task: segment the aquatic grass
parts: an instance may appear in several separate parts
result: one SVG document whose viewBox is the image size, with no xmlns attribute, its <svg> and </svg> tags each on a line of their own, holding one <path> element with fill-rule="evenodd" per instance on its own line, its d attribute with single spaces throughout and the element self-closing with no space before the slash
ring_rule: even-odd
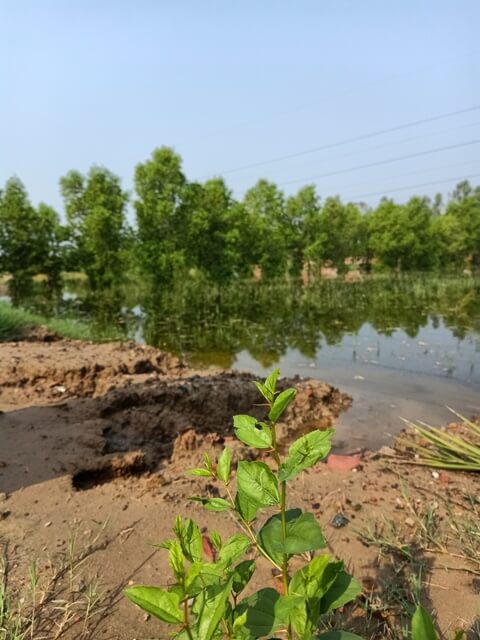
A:
<svg viewBox="0 0 480 640">
<path fill-rule="evenodd" d="M 76 339 L 102 342 L 120 339 L 124 336 L 120 329 L 116 327 L 98 329 L 94 323 L 88 323 L 78 319 L 66 317 L 53 318 L 34 313 L 20 307 L 14 307 L 6 302 L 0 302 L 0 341 L 23 340 L 35 327 L 44 326 L 60 336 Z"/>
<path fill-rule="evenodd" d="M 397 443 L 404 444 L 415 452 L 415 457 L 408 462 L 424 466 L 463 471 L 480 471 L 480 425 L 449 409 L 461 420 L 462 430 L 457 436 L 443 429 L 433 427 L 421 422 L 416 423 L 405 421 L 415 438 L 399 438 Z"/>
</svg>

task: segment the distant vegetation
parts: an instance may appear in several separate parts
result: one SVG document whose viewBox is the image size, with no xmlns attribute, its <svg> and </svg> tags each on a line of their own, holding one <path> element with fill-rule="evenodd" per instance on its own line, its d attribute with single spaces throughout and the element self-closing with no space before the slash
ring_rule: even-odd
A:
<svg viewBox="0 0 480 640">
<path fill-rule="evenodd" d="M 108 330 L 97 328 L 94 324 L 85 322 L 72 318 L 51 318 L 40 315 L 21 308 L 16 308 L 0 300 L 0 341 L 22 339 L 29 335 L 36 327 L 42 326 L 59 335 L 81 340 L 107 341 L 123 337 L 121 333 L 113 327 Z"/>
<path fill-rule="evenodd" d="M 335 267 L 341 274 L 353 263 L 365 271 L 376 270 L 415 271 L 422 270 L 461 271 L 480 267 L 480 187 L 473 188 L 467 181 L 459 183 L 448 201 L 417 196 L 402 205 L 384 197 L 374 210 L 360 203 L 343 203 L 339 197 L 320 198 L 312 184 L 287 197 L 275 184 L 262 179 L 246 193 L 242 201 L 235 200 L 222 177 L 201 182 L 189 182 L 183 172 L 180 156 L 167 147 L 153 151 L 151 158 L 136 166 L 134 178 L 135 191 L 131 198 L 123 189 L 119 178 L 104 167 L 92 167 L 86 176 L 73 170 L 59 180 L 65 206 L 66 222 L 62 224 L 58 213 L 48 205 L 32 206 L 26 188 L 17 177 L 10 178 L 0 193 L 0 272 L 11 274 L 9 293 L 15 304 L 33 288 L 33 275 L 43 274 L 43 288 L 52 297 L 62 290 L 62 272 L 80 271 L 85 273 L 90 293 L 113 291 L 131 274 L 151 290 L 163 292 L 192 274 L 217 285 L 251 277 L 254 273 L 263 280 L 287 277 L 315 280 L 322 266 Z M 129 226 L 126 215 L 129 200 L 135 212 L 135 225 Z"/>
</svg>

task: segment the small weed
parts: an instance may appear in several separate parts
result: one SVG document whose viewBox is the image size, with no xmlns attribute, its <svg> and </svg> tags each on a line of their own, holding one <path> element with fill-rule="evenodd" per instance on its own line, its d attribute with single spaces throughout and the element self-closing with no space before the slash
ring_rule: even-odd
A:
<svg viewBox="0 0 480 640">
<path fill-rule="evenodd" d="M 67 552 L 54 563 L 50 560 L 36 559 L 30 562 L 27 572 L 27 578 L 23 584 L 17 570 L 14 580 L 9 570 L 17 560 L 13 552 L 9 553 L 8 542 L 0 542 L 0 640 L 56 640 L 62 638 L 66 632 L 74 627 L 78 627 L 77 638 L 84 640 L 90 638 L 90 625 L 92 618 L 101 614 L 104 610 L 103 596 L 98 577 L 89 575 L 84 569 L 84 563 L 91 554 L 99 548 L 103 548 L 106 543 L 101 541 L 107 526 L 107 522 L 99 525 L 97 530 L 85 541 L 80 545 L 78 529 L 70 531 Z"/>
</svg>

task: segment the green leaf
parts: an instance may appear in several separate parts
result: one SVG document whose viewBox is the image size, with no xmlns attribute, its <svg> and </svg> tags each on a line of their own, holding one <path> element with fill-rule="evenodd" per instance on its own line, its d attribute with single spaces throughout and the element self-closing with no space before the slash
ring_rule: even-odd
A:
<svg viewBox="0 0 480 640">
<path fill-rule="evenodd" d="M 258 541 L 260 545 L 274 561 L 279 562 L 284 554 L 292 555 L 323 548 L 327 545 L 319 524 L 311 513 L 302 513 L 300 509 L 291 509 L 286 511 L 287 533 L 285 540 L 283 540 L 283 533 L 280 513 L 276 514 L 268 519 L 258 534 Z"/>
<path fill-rule="evenodd" d="M 252 462 L 242 461 L 238 463 L 237 472 L 237 489 L 244 499 L 248 499 L 260 507 L 273 506 L 279 504 L 280 498 L 277 481 L 275 476 L 269 467 L 264 462 Z"/>
<path fill-rule="evenodd" d="M 277 368 L 271 372 L 267 377 L 264 384 L 265 388 L 272 394 L 272 400 L 276 391 L 276 387 L 278 379 L 281 369 Z"/>
<path fill-rule="evenodd" d="M 288 456 L 282 465 L 279 472 L 279 480 L 283 482 L 292 479 L 302 471 L 313 466 L 318 462 L 326 457 L 330 451 L 331 447 L 331 440 L 334 430 L 329 428 L 328 430 L 315 430 L 301 437 L 294 442 L 289 449 Z"/>
<path fill-rule="evenodd" d="M 247 536 L 241 533 L 238 533 L 229 538 L 223 545 L 219 554 L 219 561 L 228 565 L 229 565 L 238 560 L 251 546 L 251 541 Z"/>
<path fill-rule="evenodd" d="M 213 477 L 213 476 L 212 472 L 207 470 L 208 469 L 200 468 L 194 468 L 187 471 L 187 474 L 191 476 L 200 477 Z"/>
<path fill-rule="evenodd" d="M 315 637 L 315 640 L 365 640 L 356 634 L 350 632 L 342 631 L 330 631 Z"/>
<path fill-rule="evenodd" d="M 221 537 L 219 533 L 213 530 L 210 534 L 210 540 L 212 544 L 218 552 L 220 550 L 223 544 Z"/>
<path fill-rule="evenodd" d="M 253 381 L 253 382 L 259 391 L 262 395 L 267 401 L 268 402 L 272 402 L 273 400 L 273 395 L 264 385 L 257 381 Z"/>
<path fill-rule="evenodd" d="M 183 616 L 179 606 L 180 603 L 178 595 L 153 586 L 134 586 L 123 591 L 127 598 L 147 612 L 165 622 L 173 624 L 178 623 L 183 621 Z"/>
<path fill-rule="evenodd" d="M 234 568 L 232 589 L 237 595 L 243 590 L 250 580 L 255 570 L 256 566 L 255 560 L 245 560 L 240 563 Z"/>
<path fill-rule="evenodd" d="M 321 598 L 325 595 L 335 582 L 339 573 L 343 570 L 343 563 L 335 561 L 328 555 L 321 555 L 314 558 L 306 565 L 297 571 L 293 576 L 289 586 L 289 593 L 303 596 L 308 598 L 310 610 L 317 608 L 320 602 Z"/>
<path fill-rule="evenodd" d="M 235 498 L 235 507 L 237 511 L 240 515 L 246 522 L 251 523 L 256 517 L 257 512 L 260 507 L 261 506 L 253 502 L 246 496 L 238 492 Z"/>
<path fill-rule="evenodd" d="M 225 581 L 225 567 L 217 563 L 196 562 L 191 565 L 187 573 L 185 584 L 185 587 L 188 594 L 192 596 L 197 594 L 208 586 L 217 585 Z"/>
<path fill-rule="evenodd" d="M 418 606 L 412 618 L 412 640 L 438 640 L 438 637 L 434 628 L 432 617 L 427 610 L 420 606 Z"/>
<path fill-rule="evenodd" d="M 230 593 L 233 577 L 230 577 L 225 584 L 208 587 L 204 593 L 203 604 L 199 613 L 197 627 L 198 625 L 198 636 L 204 640 L 211 640 L 214 636 L 220 623 L 224 617 L 227 607 L 228 598 Z"/>
<path fill-rule="evenodd" d="M 263 449 L 272 447 L 272 434 L 270 429 L 266 424 L 259 422 L 253 417 L 246 415 L 237 415 L 233 417 L 235 431 L 237 438 L 246 444 L 250 446 Z"/>
<path fill-rule="evenodd" d="M 320 604 L 320 613 L 323 614 L 341 607 L 353 600 L 361 593 L 362 589 L 361 584 L 349 574 L 344 571 L 340 571 L 337 576 L 335 581 L 331 587 L 322 598 Z"/>
<path fill-rule="evenodd" d="M 253 638 L 263 637 L 280 628 L 280 624 L 276 623 L 275 612 L 275 605 L 281 596 L 275 589 L 269 588 L 264 588 L 241 601 L 237 606 L 235 610 L 235 616 L 242 615 L 245 611 L 247 614 L 247 619 L 245 626 L 250 632 Z"/>
<path fill-rule="evenodd" d="M 287 525 L 287 536 L 285 542 L 285 552 L 288 554 L 297 554 L 326 547 L 326 542 L 319 524 L 312 513 L 303 513 L 300 517 Z"/>
<path fill-rule="evenodd" d="M 214 475 L 213 472 L 213 468 L 212 463 L 210 457 L 208 453 L 204 452 L 203 455 L 204 462 L 205 466 L 206 469 Z"/>
<path fill-rule="evenodd" d="M 233 630 L 234 632 L 238 631 L 243 627 L 244 627 L 247 621 L 247 615 L 246 611 L 234 619 Z"/>
<path fill-rule="evenodd" d="M 184 574 L 185 570 L 184 568 L 185 558 L 181 545 L 179 541 L 175 540 L 170 546 L 169 551 L 169 563 L 174 573 L 177 578 L 181 578 Z"/>
<path fill-rule="evenodd" d="M 181 517 L 177 516 L 174 527 L 174 531 L 182 547 L 183 552 L 189 561 L 192 562 L 201 561 L 203 550 L 201 534 L 199 529 L 195 522 L 190 518 L 187 518 L 184 523 Z"/>
<path fill-rule="evenodd" d="M 296 395 L 296 389 L 290 388 L 280 393 L 275 400 L 273 405 L 269 413 L 269 418 L 272 422 L 276 423 L 287 407 Z"/>
<path fill-rule="evenodd" d="M 211 498 L 196 496 L 189 498 L 193 501 L 199 502 L 203 505 L 206 510 L 213 511 L 226 511 L 231 509 L 231 505 L 227 500 L 220 498 Z"/>
<path fill-rule="evenodd" d="M 231 450 L 227 447 L 225 447 L 217 462 L 217 476 L 220 480 L 226 484 L 228 484 L 230 480 L 231 466 Z"/>
<path fill-rule="evenodd" d="M 288 595 L 280 597 L 275 606 L 275 613 L 276 621 L 281 623 L 285 626 L 291 625 L 297 633 L 302 634 L 306 629 L 308 621 L 306 602 L 305 598 L 303 596 L 295 595 Z"/>
</svg>

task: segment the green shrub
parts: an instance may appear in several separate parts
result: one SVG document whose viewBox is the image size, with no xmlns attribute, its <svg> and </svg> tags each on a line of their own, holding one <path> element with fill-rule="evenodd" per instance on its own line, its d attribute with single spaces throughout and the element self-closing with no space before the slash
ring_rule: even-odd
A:
<svg viewBox="0 0 480 640">
<path fill-rule="evenodd" d="M 330 450 L 333 430 L 314 430 L 296 440 L 283 456 L 277 443 L 277 422 L 296 395 L 295 389 L 276 392 L 279 369 L 269 375 L 264 384 L 255 382 L 268 407 L 268 420 L 263 422 L 247 415 L 234 416 L 234 427 L 237 438 L 246 445 L 270 453 L 272 466 L 260 461 L 239 461 L 236 470 L 236 493 L 233 488 L 231 449 L 225 448 L 215 465 L 205 453 L 203 467 L 191 470 L 189 474 L 218 481 L 223 489 L 223 497 L 193 497 L 208 510 L 234 514 L 241 531 L 224 541 L 217 532 L 210 534 L 216 557 L 215 561 L 206 560 L 203 553 L 202 537 L 198 526 L 192 519 L 177 517 L 174 528 L 175 538 L 162 543 L 160 547 L 166 549 L 174 578 L 168 590 L 152 586 L 133 586 L 124 593 L 133 602 L 152 615 L 177 627 L 176 640 L 208 640 L 226 638 L 237 640 L 271 638 L 278 633 L 290 640 L 354 640 L 360 637 L 344 631 L 319 632 L 321 617 L 353 600 L 361 591 L 360 585 L 344 569 L 343 563 L 326 554 L 312 555 L 327 546 L 319 524 L 311 513 L 287 507 L 287 483 L 326 457 Z M 282 578 L 283 593 L 266 586 L 244 598 L 242 593 L 252 577 L 260 557 L 269 562 Z M 291 561 L 293 556 L 304 558 L 309 553 L 310 560 L 292 574 Z"/>
</svg>

